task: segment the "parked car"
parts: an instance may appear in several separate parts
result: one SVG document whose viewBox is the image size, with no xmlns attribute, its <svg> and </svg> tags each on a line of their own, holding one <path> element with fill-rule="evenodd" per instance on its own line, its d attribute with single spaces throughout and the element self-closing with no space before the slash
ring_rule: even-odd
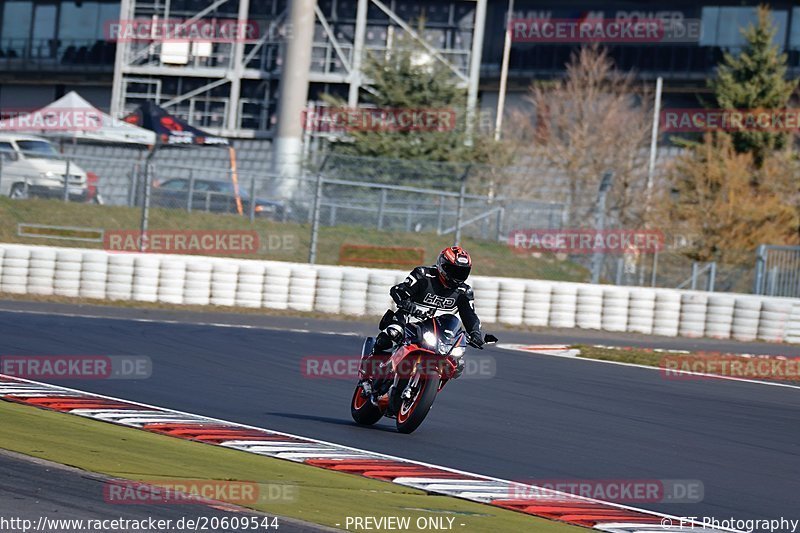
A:
<svg viewBox="0 0 800 533">
<path fill-rule="evenodd" d="M 194 179 L 192 184 L 191 179 L 183 178 L 168 179 L 162 183 L 155 182 L 152 190 L 151 205 L 164 207 L 188 209 L 191 205 L 191 210 L 226 213 L 238 213 L 235 190 L 232 183 L 225 181 Z M 259 217 L 267 217 L 277 220 L 284 220 L 288 213 L 288 206 L 280 201 L 255 198 L 254 214 Z M 240 186 L 239 193 L 241 201 L 243 214 L 249 214 L 251 202 L 248 192 Z M 190 187 L 192 188 L 191 201 L 189 201 Z"/>
<path fill-rule="evenodd" d="M 84 201 L 88 198 L 87 173 L 75 163 L 66 161 L 50 142 L 39 137 L 9 133 L 0 133 L 0 194 L 14 198 L 26 198 L 31 196 L 60 198 L 64 196 L 65 176 L 69 165 L 68 191 L 69 199 L 75 201 Z"/>
</svg>

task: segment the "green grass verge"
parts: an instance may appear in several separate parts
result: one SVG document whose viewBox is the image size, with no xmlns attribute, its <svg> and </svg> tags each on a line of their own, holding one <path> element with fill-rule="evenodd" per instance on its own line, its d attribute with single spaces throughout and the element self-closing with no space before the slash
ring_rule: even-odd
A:
<svg viewBox="0 0 800 533">
<path fill-rule="evenodd" d="M 661 368 L 676 380 L 683 374 L 669 373 L 670 369 L 746 379 L 800 383 L 800 376 L 796 375 L 797 364 L 782 362 L 778 358 L 766 356 L 769 362 L 778 362 L 776 367 L 765 363 L 761 357 L 748 357 L 731 353 L 696 351 L 671 351 L 630 347 L 618 348 L 602 347 L 587 345 L 574 345 L 569 348 L 579 349 L 581 358 L 621 362 Z"/>
<path fill-rule="evenodd" d="M 0 437 L 0 448 L 118 478 L 143 481 L 170 480 L 229 480 L 291 487 L 292 501 L 266 502 L 248 506 L 264 512 L 298 519 L 343 529 L 346 516 L 388 516 L 411 517 L 413 524 L 417 517 L 455 517 L 454 529 L 472 532 L 529 531 L 548 533 L 570 533 L 584 529 L 565 524 L 449 497 L 429 495 L 421 491 L 393 484 L 205 444 L 197 443 L 32 407 L 0 401 L 0 417 L 3 427 Z"/>
<path fill-rule="evenodd" d="M 106 230 L 137 230 L 140 225 L 141 210 L 137 208 L 70 203 L 46 199 L 14 200 L 0 197 L 0 242 L 79 247 L 102 248 L 103 244 L 36 237 L 21 237 L 17 235 L 17 224 L 22 222 L 59 226 L 102 228 Z M 259 253 L 240 257 L 284 261 L 307 262 L 310 242 L 310 228 L 308 224 L 282 223 L 258 219 L 251 225 L 247 218 L 233 215 L 186 212 L 179 209 L 153 208 L 150 215 L 148 227 L 152 230 L 252 230 L 257 231 L 265 248 Z M 463 244 L 473 256 L 475 267 L 472 273 L 479 275 L 544 279 L 563 281 L 586 281 L 588 274 L 586 269 L 574 263 L 559 260 L 551 254 L 544 254 L 540 257 L 518 254 L 502 243 L 464 238 Z M 339 264 L 339 252 L 342 244 L 424 248 L 426 263 L 432 263 L 441 249 L 452 244 L 452 235 L 439 236 L 429 233 L 411 233 L 380 231 L 371 228 L 348 226 L 324 227 L 320 229 L 317 262 L 323 264 Z"/>
<path fill-rule="evenodd" d="M 648 366 L 659 367 L 664 357 L 669 354 L 662 352 L 657 352 L 650 350 L 631 348 L 609 348 L 578 344 L 569 347 L 580 350 L 578 357 L 592 359 L 621 362 Z"/>
</svg>

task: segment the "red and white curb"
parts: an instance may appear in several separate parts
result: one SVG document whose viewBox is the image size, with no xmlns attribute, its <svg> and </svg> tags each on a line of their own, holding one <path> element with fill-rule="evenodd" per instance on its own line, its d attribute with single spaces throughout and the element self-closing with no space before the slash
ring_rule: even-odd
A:
<svg viewBox="0 0 800 533">
<path fill-rule="evenodd" d="M 390 482 L 436 494 L 450 496 L 504 508 L 536 516 L 612 533 L 691 531 L 704 524 L 682 520 L 678 517 L 480 475 L 265 429 L 143 404 L 0 374 L 0 399 L 76 415 L 188 440 L 206 443 Z M 511 496 L 519 493 L 535 495 L 518 499 Z M 705 524 L 705 530 L 736 531 L 722 528 L 714 529 Z"/>
<path fill-rule="evenodd" d="M 580 354 L 580 350 L 571 348 L 567 345 L 529 345 L 517 344 L 504 343 L 496 345 L 499 348 L 517 351 L 539 354 L 566 357 L 576 357 Z"/>
</svg>

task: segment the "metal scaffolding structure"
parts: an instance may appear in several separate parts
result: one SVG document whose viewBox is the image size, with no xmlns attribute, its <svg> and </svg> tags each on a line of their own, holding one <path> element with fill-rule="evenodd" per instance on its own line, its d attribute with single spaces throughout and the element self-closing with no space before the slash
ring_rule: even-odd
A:
<svg viewBox="0 0 800 533">
<path fill-rule="evenodd" d="M 259 31 L 248 40 L 159 40 L 155 34 L 148 40 L 120 39 L 116 51 L 111 108 L 113 116 L 123 116 L 145 100 L 151 100 L 194 125 L 219 135 L 243 138 L 273 138 L 283 134 L 275 127 L 279 116 L 295 116 L 298 123 L 306 102 L 299 109 L 296 97 L 289 109 L 284 109 L 279 94 L 291 94 L 298 91 L 311 97 L 325 91 L 343 93 L 351 107 L 358 105 L 360 88 L 366 83 L 361 68 L 365 53 L 390 50 L 401 33 L 419 42 L 432 58 L 453 71 L 468 92 L 469 105 L 476 106 L 486 0 L 121 0 L 120 23 L 148 21 L 155 29 L 160 23 L 173 22 L 184 25 L 235 21 L 241 26 L 256 25 Z M 299 76 L 294 85 L 282 80 L 290 41 L 297 48 L 310 47 L 310 66 L 306 76 Z M 313 10 L 313 31 L 294 27 L 290 16 L 291 7 L 304 11 Z M 305 90 L 297 85 L 306 83 Z"/>
</svg>

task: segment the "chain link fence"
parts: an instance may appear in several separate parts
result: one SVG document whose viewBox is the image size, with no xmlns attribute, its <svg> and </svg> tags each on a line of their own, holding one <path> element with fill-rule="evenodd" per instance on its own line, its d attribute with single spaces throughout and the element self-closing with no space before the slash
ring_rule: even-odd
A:
<svg viewBox="0 0 800 533">
<path fill-rule="evenodd" d="M 138 148 L 64 144 L 61 156 L 56 152 L 40 157 L 35 154 L 21 154 L 27 161 L 22 164 L 6 156 L 0 163 L 0 192 L 4 196 L 102 204 L 102 209 L 69 210 L 54 203 L 38 207 L 34 215 L 18 218 L 26 223 L 27 243 L 30 239 L 33 225 L 55 228 L 51 232 L 73 233 L 81 228 L 115 228 L 131 232 L 191 229 L 219 230 L 257 228 L 291 236 L 296 246 L 290 251 L 286 245 L 262 256 L 292 261 L 315 260 L 318 247 L 328 262 L 339 254 L 339 241 L 381 247 L 442 247 L 461 239 L 477 239 L 497 246 L 510 230 L 524 223 L 557 229 L 562 224 L 563 204 L 536 199 L 510 198 L 471 192 L 469 167 L 454 165 L 394 164 L 374 165 L 368 173 L 334 160 L 289 177 L 272 174 L 268 153 L 234 153 L 225 148 L 162 148 L 153 153 Z M 61 235 L 57 238 L 78 240 L 75 235 Z M 66 189 L 62 174 L 71 174 Z"/>
<path fill-rule="evenodd" d="M 314 218 L 313 209 L 318 208 L 320 224 L 328 226 L 348 225 L 403 232 L 433 232 L 439 235 L 454 234 L 460 228 L 466 236 L 500 241 L 512 229 L 532 224 L 544 228 L 559 228 L 563 222 L 563 204 L 539 199 L 506 198 L 490 194 L 472 194 L 470 176 L 475 171 L 469 165 L 386 161 L 371 164 L 359 158 L 330 157 L 318 168 L 308 168 L 295 177 L 278 176 L 270 171 L 268 157 L 255 169 L 246 160 L 233 163 L 226 149 L 204 148 L 165 149 L 148 158 L 148 151 L 131 148 L 115 148 L 115 157 L 94 156 L 91 149 L 76 150 L 72 147 L 67 149 L 68 159 L 75 167 L 95 176 L 99 200 L 106 205 L 140 207 L 144 205 L 146 183 L 150 183 L 148 204 L 153 207 L 246 216 L 250 218 L 264 217 L 283 222 L 310 223 Z M 321 175 L 321 188 L 316 186 Z"/>
<path fill-rule="evenodd" d="M 244 150 L 235 156 L 226 148 L 165 148 L 152 153 L 140 148 L 66 144 L 61 147 L 63 154 L 35 151 L 14 155 L 0 148 L 0 195 L 19 198 L 44 197 L 73 202 L 90 202 L 134 208 L 137 215 L 125 222 L 130 229 L 167 227 L 179 229 L 183 213 L 204 213 L 207 229 L 224 229 L 248 220 L 301 224 L 292 230 L 311 239 L 309 255 L 286 255 L 286 260 L 314 260 L 317 246 L 327 246 L 319 237 L 320 227 L 342 228 L 357 237 L 359 227 L 388 232 L 437 236 L 452 242 L 467 238 L 506 243 L 509 235 L 520 229 L 557 230 L 571 227 L 564 198 L 565 183 L 556 176 L 542 171 L 538 166 L 498 168 L 482 165 L 370 159 L 332 154 L 292 178 L 273 174 L 268 151 Z M 608 254 L 601 258 L 600 282 L 621 285 L 710 288 L 709 270 L 693 264 L 668 241 L 665 249 L 656 254 Z M 754 283 L 753 264 L 715 265 L 712 290 L 750 292 Z M 531 179 L 539 197 L 514 195 L 509 183 Z M 592 254 L 564 255 L 557 258 L 591 268 Z M 57 220 L 59 226 L 91 226 L 93 221 Z M 33 225 L 44 221 L 26 220 Z"/>
</svg>

